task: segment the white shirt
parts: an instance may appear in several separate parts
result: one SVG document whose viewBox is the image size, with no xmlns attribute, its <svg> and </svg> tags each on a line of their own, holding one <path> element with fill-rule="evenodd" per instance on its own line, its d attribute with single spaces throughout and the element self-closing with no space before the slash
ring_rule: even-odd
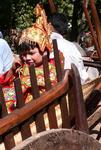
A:
<svg viewBox="0 0 101 150">
<path fill-rule="evenodd" d="M 5 40 L 0 38 L 0 74 L 3 74 L 7 71 L 12 67 L 13 59 L 13 54 L 8 44 Z"/>
<path fill-rule="evenodd" d="M 79 72 L 81 80 L 82 85 L 83 84 L 87 81 L 88 77 L 88 75 L 85 69 L 83 62 L 82 57 L 76 46 L 71 42 L 63 38 L 63 36 L 55 32 L 54 31 L 51 35 L 51 38 L 52 40 L 55 39 L 57 40 L 57 45 L 59 50 L 63 53 L 65 61 L 64 59 L 64 69 L 71 69 L 71 63 L 74 63 L 76 66 Z"/>
</svg>

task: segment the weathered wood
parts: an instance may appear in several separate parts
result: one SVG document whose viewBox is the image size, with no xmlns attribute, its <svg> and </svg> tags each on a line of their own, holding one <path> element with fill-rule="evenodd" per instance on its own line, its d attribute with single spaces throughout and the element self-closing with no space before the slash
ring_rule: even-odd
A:
<svg viewBox="0 0 101 150">
<path fill-rule="evenodd" d="M 50 76 L 48 64 L 48 59 L 46 54 L 44 54 L 43 59 L 43 66 L 44 72 L 45 84 L 46 90 L 48 90 L 52 87 L 51 86 Z M 58 80 L 61 80 L 62 79 L 60 73 L 61 75 L 62 70 L 61 72 L 61 66 L 60 68 L 61 64 L 59 67 L 60 62 L 59 55 L 57 47 L 57 45 L 56 41 L 53 41 L 54 53 L 55 53 L 54 57 L 54 61 L 57 69 L 56 68 L 56 72 Z M 53 103 L 48 109 L 47 113 L 48 113 L 49 124 L 51 129 L 53 128 L 57 128 L 57 123 L 55 110 L 55 106 Z"/>
<path fill-rule="evenodd" d="M 76 129 L 80 130 L 81 131 L 89 133 L 88 132 L 88 125 L 86 119 L 87 121 L 87 117 L 85 111 L 85 107 L 83 101 L 83 95 L 81 85 L 80 77 L 77 69 L 73 63 L 72 66 L 73 70 L 71 70 L 71 72 L 70 76 L 72 76 L 73 80 L 72 82 L 73 86 L 73 98 L 74 96 L 73 100 L 74 99 L 72 103 L 75 103 L 73 104 L 74 106 L 74 111 L 76 118 L 75 116 L 76 120 L 75 118 L 76 124 Z"/>
<path fill-rule="evenodd" d="M 63 74 L 61 66 L 61 64 L 59 56 L 59 50 L 58 49 L 56 40 L 53 40 L 53 45 L 54 55 L 55 65 L 57 74 L 57 78 L 58 82 L 62 80 Z"/>
<path fill-rule="evenodd" d="M 0 84 L 0 101 L 2 109 L 1 110 L 1 117 L 3 117 L 7 115 L 8 114 L 6 105 L 3 92 L 2 90 L 2 86 Z"/>
<path fill-rule="evenodd" d="M 35 69 L 34 65 L 31 65 L 29 68 L 30 75 L 31 85 L 31 90 L 33 97 L 33 99 L 35 99 L 40 96 L 39 91 L 39 89 L 37 83 L 37 79 L 35 71 Z"/>
<path fill-rule="evenodd" d="M 94 0 L 90 0 L 90 2 L 91 10 L 94 22 L 95 26 L 96 34 L 97 34 L 97 38 L 99 49 L 98 53 L 100 58 L 99 58 L 101 61 L 101 23 L 97 13 L 97 10 L 96 9 Z"/>
<path fill-rule="evenodd" d="M 89 128 L 92 127 L 99 119 L 100 124 L 101 122 L 101 105 L 91 116 L 87 119 Z"/>
<path fill-rule="evenodd" d="M 43 56 L 43 67 L 44 75 L 45 85 L 45 89 L 48 90 L 51 88 L 50 74 L 49 69 L 48 63 L 48 59 L 47 52 L 45 52 Z"/>
<path fill-rule="evenodd" d="M 49 106 L 51 107 L 49 107 L 47 112 L 48 114 L 49 123 L 50 129 L 54 128 L 58 128 L 56 115 L 55 110 L 55 105 L 53 104 L 51 105 Z"/>
<path fill-rule="evenodd" d="M 0 135 L 1 135 L 15 126 L 19 125 L 19 124 L 27 119 L 31 116 L 36 113 L 43 108 L 52 102 L 57 98 L 66 92 L 68 87 L 68 75 L 69 71 L 66 71 L 65 74 L 64 79 L 60 82 L 54 87 L 53 87 L 48 91 L 44 93 L 44 94 L 40 96 L 42 97 L 37 98 L 37 103 L 36 101 L 32 101 L 28 103 L 28 104 L 17 110 L 15 110 L 15 111 L 4 118 L 0 120 L 1 123 L 2 121 L 2 125 L 0 122 Z M 56 89 L 58 90 L 55 90 Z"/>
<path fill-rule="evenodd" d="M 67 98 L 65 97 L 61 97 L 60 100 L 61 98 L 60 103 L 61 114 L 62 124 L 62 128 L 70 128 L 70 122 L 68 113 L 69 113 L 68 107 Z"/>
<path fill-rule="evenodd" d="M 14 137 L 12 132 L 7 132 L 9 133 L 5 133 L 7 134 L 3 136 L 5 137 L 3 137 L 6 150 L 11 150 L 11 148 L 13 148 L 15 146 Z"/>
<path fill-rule="evenodd" d="M 20 78 L 18 78 L 14 80 L 14 84 L 16 96 L 16 107 L 18 108 L 22 108 L 20 107 L 24 106 L 25 103 L 24 100 L 23 92 L 22 91 Z"/>
<path fill-rule="evenodd" d="M 36 100 L 39 96 L 40 98 L 39 87 L 38 89 L 37 79 L 35 71 L 35 69 L 34 65 L 31 65 L 29 68 L 30 74 L 31 86 L 33 98 L 34 99 Z M 39 132 L 45 130 L 45 127 L 43 115 L 44 114 L 40 113 L 36 116 L 36 126 L 37 132 Z"/>
<path fill-rule="evenodd" d="M 48 0 L 48 2 L 50 6 L 51 13 L 56 13 L 57 9 L 56 11 L 56 7 L 54 1 L 55 0 Z"/>
<path fill-rule="evenodd" d="M 44 120 L 43 113 L 41 112 L 37 114 L 36 117 L 35 121 L 37 133 L 43 131 L 47 130 L 46 129 Z"/>
<path fill-rule="evenodd" d="M 25 105 L 24 96 L 22 91 L 21 82 L 19 78 L 18 78 L 14 80 L 15 91 L 16 93 L 16 97 L 17 105 L 16 103 L 18 109 L 19 108 L 20 108 L 24 106 Z M 20 130 L 22 135 L 22 139 L 24 140 L 32 135 L 31 134 L 29 123 L 27 120 L 24 124 L 21 124 L 19 128 L 21 128 L 18 130 Z"/>
<path fill-rule="evenodd" d="M 96 38 L 95 35 L 92 23 L 88 12 L 87 5 L 87 1 L 85 0 L 83 0 L 83 6 L 86 19 L 88 23 L 88 25 L 90 29 L 93 39 L 94 43 L 98 53 L 100 61 L 101 61 L 101 57 L 100 48 L 99 46 Z"/>
<path fill-rule="evenodd" d="M 101 150 L 101 144 L 97 141 L 95 140 L 90 136 L 89 135 L 82 132 L 76 130 L 62 129 L 54 129 L 52 130 L 43 132 L 38 134 L 38 135 L 31 137 L 30 138 L 26 140 L 22 143 L 11 150 L 26 150 L 24 149 L 31 150 L 61 150 L 68 150 L 66 149 L 73 150 Z"/>
</svg>

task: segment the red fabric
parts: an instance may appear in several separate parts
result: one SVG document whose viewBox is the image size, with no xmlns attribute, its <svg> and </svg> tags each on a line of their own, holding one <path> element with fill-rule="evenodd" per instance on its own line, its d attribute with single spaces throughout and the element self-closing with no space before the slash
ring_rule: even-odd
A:
<svg viewBox="0 0 101 150">
<path fill-rule="evenodd" d="M 8 70 L 5 74 L 1 75 L 0 76 L 0 83 L 2 86 L 9 85 L 10 81 L 11 80 L 15 77 L 13 75 L 9 76 L 8 75 L 9 71 Z"/>
</svg>

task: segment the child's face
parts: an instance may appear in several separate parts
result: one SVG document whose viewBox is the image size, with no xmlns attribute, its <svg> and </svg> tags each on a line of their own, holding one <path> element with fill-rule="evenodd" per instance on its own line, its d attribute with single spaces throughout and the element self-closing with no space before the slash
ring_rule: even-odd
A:
<svg viewBox="0 0 101 150">
<path fill-rule="evenodd" d="M 37 66 L 41 64 L 42 62 L 42 56 L 39 52 L 39 49 L 36 47 L 32 49 L 28 52 L 22 56 L 24 61 L 25 62 L 29 65 L 34 64 L 34 66 Z"/>
</svg>

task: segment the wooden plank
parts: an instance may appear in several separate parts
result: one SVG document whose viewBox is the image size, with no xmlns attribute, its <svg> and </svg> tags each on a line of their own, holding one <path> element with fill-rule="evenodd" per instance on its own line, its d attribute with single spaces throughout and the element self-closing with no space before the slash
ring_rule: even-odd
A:
<svg viewBox="0 0 101 150">
<path fill-rule="evenodd" d="M 3 139 L 6 150 L 11 150 L 15 145 L 14 138 L 11 130 L 10 132 L 6 133 L 3 137 Z"/>
<path fill-rule="evenodd" d="M 14 80 L 14 83 L 16 95 L 17 104 L 17 108 L 20 108 L 24 106 L 25 104 L 24 98 L 22 90 L 20 78 L 18 78 Z M 24 140 L 29 137 L 31 136 L 31 134 L 30 125 L 29 127 L 30 123 L 31 122 L 28 121 L 24 122 L 24 123 L 20 125 L 19 130 L 21 131 L 22 139 Z"/>
<path fill-rule="evenodd" d="M 31 65 L 29 68 L 30 75 L 31 85 L 32 91 L 33 99 L 35 99 L 39 97 L 40 97 L 39 88 L 38 89 L 37 79 L 35 71 L 35 69 L 34 65 Z M 35 120 L 37 132 L 44 131 L 45 130 L 45 126 L 43 114 L 41 113 L 40 113 L 36 116 L 36 120 Z"/>
<path fill-rule="evenodd" d="M 100 60 L 101 61 L 100 47 L 99 46 L 96 38 L 95 35 L 93 27 L 89 14 L 87 7 L 87 1 L 85 0 L 83 0 L 83 6 L 85 17 L 86 19 L 91 32 L 94 43 L 98 53 Z"/>
<path fill-rule="evenodd" d="M 47 91 L 51 88 L 51 84 L 50 75 L 48 63 L 48 58 L 47 53 L 44 53 L 43 58 L 43 68 L 44 72 L 45 86 L 46 91 Z M 55 110 L 55 105 L 53 104 L 52 103 L 49 107 L 48 111 L 46 112 L 48 113 L 49 125 L 51 129 L 53 128 L 57 128 L 57 122 Z"/>
<path fill-rule="evenodd" d="M 97 37 L 97 41 L 98 43 L 99 49 L 97 49 L 97 51 L 99 56 L 100 62 L 101 60 L 101 24 L 97 11 L 95 4 L 95 1 L 94 0 L 90 0 L 90 2 L 91 10 L 94 22 L 95 26 L 96 33 Z"/>
<path fill-rule="evenodd" d="M 63 74 L 61 66 L 61 64 L 59 56 L 59 52 L 57 44 L 57 41 L 55 40 L 53 40 L 53 44 L 54 56 L 55 64 L 57 76 L 57 80 L 58 82 L 62 80 Z"/>
<path fill-rule="evenodd" d="M 22 90 L 20 78 L 16 78 L 14 81 L 14 84 L 16 96 L 16 107 L 19 108 L 23 107 L 25 103 L 24 100 L 24 98 Z"/>
<path fill-rule="evenodd" d="M 37 83 L 37 79 L 35 71 L 35 69 L 34 65 L 31 65 L 29 68 L 30 77 L 31 83 L 31 89 L 33 97 L 33 99 L 35 99 L 40 96 L 39 91 L 39 89 Z"/>
<path fill-rule="evenodd" d="M 6 116 L 8 114 L 6 105 L 3 92 L 2 87 L 0 84 L 0 103 L 2 108 L 1 111 L 1 116 L 2 118 Z"/>
<path fill-rule="evenodd" d="M 99 107 L 98 108 L 88 119 L 87 118 L 89 128 L 90 128 L 94 125 L 92 124 L 95 124 L 96 121 L 97 123 L 98 119 L 101 124 L 101 106 Z"/>
<path fill-rule="evenodd" d="M 71 66 L 72 68 L 71 73 L 73 81 L 73 94 L 72 92 L 74 99 L 74 106 L 75 110 L 76 124 L 76 129 L 77 129 L 84 132 L 88 133 L 89 132 L 88 129 L 87 119 L 85 111 L 85 107 L 83 99 L 83 95 L 82 91 L 80 78 L 79 73 L 77 69 L 73 63 Z"/>
<path fill-rule="evenodd" d="M 49 5 L 50 7 L 51 13 L 56 13 L 57 11 L 55 4 L 53 0 L 48 0 Z"/>
<path fill-rule="evenodd" d="M 45 85 L 45 89 L 48 90 L 51 88 L 50 74 L 49 69 L 48 63 L 48 59 L 47 52 L 45 52 L 43 56 L 43 67 L 44 75 Z"/>
<path fill-rule="evenodd" d="M 46 130 L 45 123 L 43 115 L 43 113 L 41 112 L 37 114 L 35 118 L 36 118 L 35 121 L 37 133 L 41 132 Z"/>
<path fill-rule="evenodd" d="M 56 115 L 55 108 L 55 104 L 53 104 L 49 106 L 47 113 L 48 113 L 48 117 L 50 129 L 54 128 L 58 128 Z"/>
<path fill-rule="evenodd" d="M 67 101 L 66 96 L 62 96 L 64 97 L 61 97 L 60 104 L 61 113 L 62 123 L 62 128 L 69 128 L 70 126 L 69 117 L 68 112 Z"/>
</svg>

